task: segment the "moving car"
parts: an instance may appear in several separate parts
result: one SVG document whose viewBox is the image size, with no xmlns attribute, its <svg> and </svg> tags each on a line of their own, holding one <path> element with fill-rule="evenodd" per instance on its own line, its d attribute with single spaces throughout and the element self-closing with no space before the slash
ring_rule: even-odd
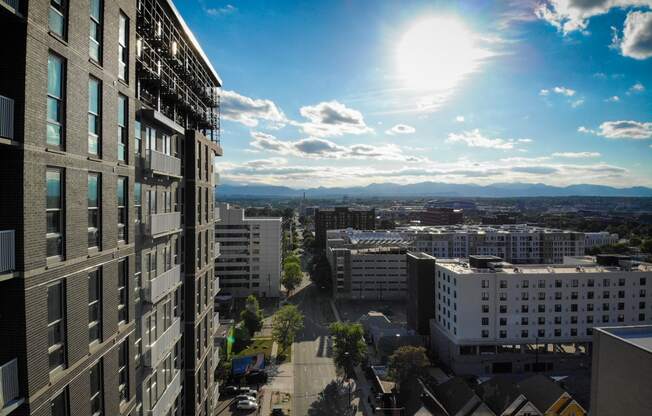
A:
<svg viewBox="0 0 652 416">
<path fill-rule="evenodd" d="M 238 394 L 240 394 L 250 396 L 256 398 L 257 396 L 257 392 L 255 389 L 248 387 L 240 387 L 238 390 Z"/>
<path fill-rule="evenodd" d="M 241 394 L 237 396 L 236 396 L 234 400 L 237 402 L 244 401 L 248 401 L 246 400 L 257 402 L 257 401 L 256 397 L 249 395 L 245 394 Z"/>
<path fill-rule="evenodd" d="M 242 400 L 237 403 L 237 409 L 246 410 L 254 410 L 258 408 L 258 404 L 256 402 L 248 400 Z"/>
</svg>

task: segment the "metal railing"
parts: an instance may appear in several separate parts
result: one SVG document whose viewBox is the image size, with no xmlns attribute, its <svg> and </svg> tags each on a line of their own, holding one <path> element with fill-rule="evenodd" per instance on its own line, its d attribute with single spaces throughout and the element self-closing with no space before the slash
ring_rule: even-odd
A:
<svg viewBox="0 0 652 416">
<path fill-rule="evenodd" d="M 147 153 L 147 168 L 156 174 L 175 177 L 181 177 L 181 161 L 180 159 L 155 150 L 150 149 Z"/>
<path fill-rule="evenodd" d="M 176 265 L 176 266 L 156 277 L 154 279 L 145 281 L 143 285 L 143 299 L 150 303 L 155 303 L 168 293 L 181 282 L 181 265 Z"/>
<path fill-rule="evenodd" d="M 219 398 L 219 385 L 217 381 L 215 381 L 213 393 L 213 402 L 214 406 L 216 406 L 218 402 Z"/>
<path fill-rule="evenodd" d="M 2 230 L 0 233 L 0 273 L 8 272 L 15 270 L 15 230 Z"/>
<path fill-rule="evenodd" d="M 145 365 L 151 368 L 155 367 L 157 363 L 161 361 L 165 356 L 174 346 L 176 342 L 181 335 L 181 322 L 180 318 L 176 318 L 173 322 L 170 327 L 166 329 L 152 345 L 150 345 L 144 356 L 144 361 Z"/>
<path fill-rule="evenodd" d="M 181 371 L 176 371 L 176 374 L 169 385 L 167 387 L 165 391 L 153 407 L 152 409 L 147 412 L 147 416 L 161 416 L 166 415 L 181 391 Z"/>
<path fill-rule="evenodd" d="M 0 414 L 5 414 L 1 411 L 6 407 L 7 407 L 15 403 L 19 397 L 19 387 L 18 372 L 17 359 L 14 358 L 0 367 Z"/>
<path fill-rule="evenodd" d="M 154 236 L 161 234 L 176 231 L 181 229 L 181 212 L 170 212 L 168 213 L 152 214 L 149 219 L 149 235 Z"/>
<path fill-rule="evenodd" d="M 213 368 L 216 368 L 219 362 L 220 358 L 220 347 L 215 345 L 214 344 L 213 361 Z"/>
<path fill-rule="evenodd" d="M 213 319 L 213 332 L 216 332 L 220 325 L 219 314 L 219 312 L 215 312 Z"/>
<path fill-rule="evenodd" d="M 217 295 L 218 292 L 219 294 L 220 288 L 220 280 L 219 276 L 215 278 L 213 284 L 213 290 L 214 288 L 213 296 Z"/>
<path fill-rule="evenodd" d="M 220 209 L 219 207 L 215 207 L 214 210 L 214 221 L 216 221 L 216 222 L 221 220 L 220 213 Z"/>
<path fill-rule="evenodd" d="M 218 258 L 219 257 L 221 252 L 220 251 L 220 243 L 218 242 L 214 242 L 214 258 Z"/>
<path fill-rule="evenodd" d="M 14 100 L 10 98 L 0 95 L 0 137 L 14 140 Z M 18 5 L 17 0 L 13 2 L 6 0 L 0 0 L 17 10 Z M 12 3 L 16 3 L 15 7 L 10 5 Z"/>
<path fill-rule="evenodd" d="M 219 185 L 220 181 L 220 176 L 219 172 L 214 172 L 213 175 L 213 186 L 215 186 Z"/>
</svg>

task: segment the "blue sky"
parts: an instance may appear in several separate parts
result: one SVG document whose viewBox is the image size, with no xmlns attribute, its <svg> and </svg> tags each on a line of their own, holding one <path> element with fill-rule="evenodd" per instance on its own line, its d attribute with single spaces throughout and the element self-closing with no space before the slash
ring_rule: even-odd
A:
<svg viewBox="0 0 652 416">
<path fill-rule="evenodd" d="M 617 186 L 652 185 L 652 0 L 602 0 L 591 2 L 572 0 L 526 1 L 321 1 L 299 2 L 270 1 L 176 0 L 176 4 L 224 81 L 222 96 L 222 144 L 225 155 L 217 162 L 225 183 L 262 183 L 302 187 L 363 185 L 374 182 L 410 183 L 426 181 L 465 183 L 531 182 L 558 185 L 589 183 Z"/>
</svg>

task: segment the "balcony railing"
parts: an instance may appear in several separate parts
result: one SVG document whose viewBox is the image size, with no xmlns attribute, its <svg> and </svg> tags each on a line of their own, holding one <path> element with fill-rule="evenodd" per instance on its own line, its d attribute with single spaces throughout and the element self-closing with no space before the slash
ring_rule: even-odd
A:
<svg viewBox="0 0 652 416">
<path fill-rule="evenodd" d="M 214 245 L 214 258 L 218 258 L 220 255 L 220 244 L 219 242 L 215 242 Z"/>
<path fill-rule="evenodd" d="M 219 221 L 221 220 L 220 215 L 220 209 L 219 207 L 215 207 L 214 210 L 214 221 L 218 222 Z"/>
<path fill-rule="evenodd" d="M 219 185 L 220 181 L 220 176 L 218 172 L 214 172 L 213 175 L 213 186 L 215 186 Z"/>
<path fill-rule="evenodd" d="M 214 290 L 213 294 L 214 296 L 218 294 L 221 288 L 220 287 L 220 280 L 219 276 L 214 279 L 213 288 Z"/>
<path fill-rule="evenodd" d="M 172 381 L 167 387 L 165 391 L 153 407 L 152 409 L 147 412 L 147 416 L 162 416 L 166 415 L 174 403 L 176 399 L 181 391 L 181 371 L 176 371 L 176 374 L 172 380 Z"/>
<path fill-rule="evenodd" d="M 149 223 L 149 235 L 153 237 L 162 234 L 179 231 L 181 230 L 181 212 L 168 212 L 170 213 L 153 214 L 150 216 Z"/>
<path fill-rule="evenodd" d="M 10 98 L 0 95 L 0 137 L 10 139 L 14 139 L 14 100 Z M 0 0 L 12 7 L 16 10 L 18 6 L 17 1 Z M 12 3 L 15 3 L 15 6 L 12 6 Z"/>
<path fill-rule="evenodd" d="M 213 405 L 216 406 L 217 406 L 219 398 L 219 385 L 217 381 L 215 381 L 213 393 Z"/>
<path fill-rule="evenodd" d="M 179 264 L 171 269 L 163 273 L 152 280 L 145 281 L 143 284 L 143 296 L 144 300 L 150 303 L 155 303 L 157 302 L 174 288 L 181 282 L 181 268 Z"/>
<path fill-rule="evenodd" d="M 2 230 L 0 233 L 0 273 L 9 272 L 15 270 L 15 230 Z"/>
<path fill-rule="evenodd" d="M 176 318 L 170 327 L 165 330 L 155 342 L 151 345 L 144 355 L 144 362 L 146 366 L 152 368 L 163 359 L 168 352 L 174 347 L 174 345 L 181 335 L 181 322 L 179 318 Z"/>
<path fill-rule="evenodd" d="M 151 170 L 155 174 L 179 178 L 181 175 L 181 159 L 150 149 L 147 155 L 147 168 Z"/>
<path fill-rule="evenodd" d="M 213 368 L 216 368 L 219 362 L 220 358 L 220 347 L 216 345 L 214 345 L 213 360 Z"/>
<path fill-rule="evenodd" d="M 219 314 L 219 312 L 215 312 L 213 319 L 213 332 L 216 332 L 220 325 Z"/>
<path fill-rule="evenodd" d="M 19 389 L 18 370 L 17 359 L 13 359 L 0 367 L 0 415 L 7 415 L 12 411 L 18 407 L 24 402 L 24 398 L 19 398 Z"/>
</svg>

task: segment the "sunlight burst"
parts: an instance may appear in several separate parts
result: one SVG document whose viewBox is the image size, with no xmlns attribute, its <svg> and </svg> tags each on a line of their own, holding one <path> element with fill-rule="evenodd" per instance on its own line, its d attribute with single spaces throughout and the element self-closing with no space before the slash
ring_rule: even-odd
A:
<svg viewBox="0 0 652 416">
<path fill-rule="evenodd" d="M 407 31 L 399 43 L 397 54 L 399 72 L 401 77 L 409 87 L 422 90 L 447 90 L 452 88 L 465 76 L 477 70 L 483 59 L 493 55 L 490 51 L 484 50 L 477 45 L 478 39 L 462 22 L 453 17 L 433 17 L 418 22 Z"/>
</svg>

